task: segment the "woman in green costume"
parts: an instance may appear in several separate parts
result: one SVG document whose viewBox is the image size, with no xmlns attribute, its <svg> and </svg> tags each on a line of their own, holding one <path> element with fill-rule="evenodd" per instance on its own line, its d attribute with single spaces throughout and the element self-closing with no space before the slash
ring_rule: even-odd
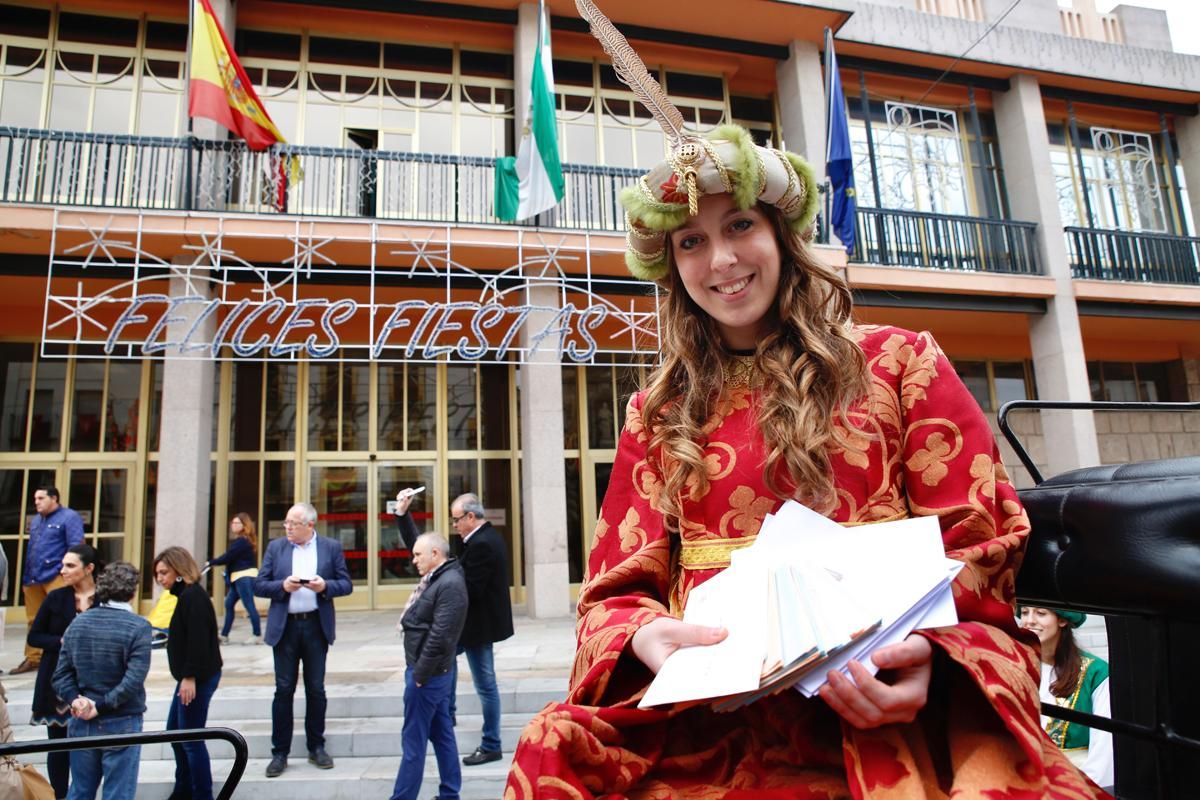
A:
<svg viewBox="0 0 1200 800">
<path fill-rule="evenodd" d="M 1031 607 L 1021 607 L 1021 625 L 1037 634 L 1041 647 L 1041 675 L 1040 694 L 1043 702 L 1106 717 L 1111 717 L 1107 662 L 1082 649 L 1076 644 L 1073 631 L 1086 621 L 1086 615 L 1080 612 Z M 1112 734 L 1100 730 L 1043 716 L 1042 722 L 1049 736 L 1090 778 L 1102 787 L 1113 786 Z"/>
</svg>

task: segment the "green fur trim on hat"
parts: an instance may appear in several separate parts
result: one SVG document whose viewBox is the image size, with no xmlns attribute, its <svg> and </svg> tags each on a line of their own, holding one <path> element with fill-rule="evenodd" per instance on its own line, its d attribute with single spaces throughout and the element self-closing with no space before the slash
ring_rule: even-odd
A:
<svg viewBox="0 0 1200 800">
<path fill-rule="evenodd" d="M 625 264 L 632 275 L 639 279 L 649 281 L 657 281 L 665 277 L 668 271 L 668 265 L 665 257 L 651 264 L 646 263 L 631 249 L 627 248 L 625 252 Z"/>
<path fill-rule="evenodd" d="M 687 204 L 673 204 L 651 203 L 636 184 L 623 188 L 619 195 L 619 201 L 631 217 L 646 229 L 665 232 L 678 228 L 688 219 L 689 209 Z"/>
<path fill-rule="evenodd" d="M 808 230 L 816 218 L 820 204 L 820 199 L 813 170 L 810 164 L 802 158 L 790 152 L 784 151 L 787 158 L 796 172 L 798 177 L 804 186 L 805 198 L 800 215 L 789 224 L 796 233 L 801 234 Z"/>
<path fill-rule="evenodd" d="M 733 185 L 733 196 L 736 206 L 743 211 L 751 207 L 758 201 L 758 181 L 757 156 L 753 139 L 746 129 L 737 124 L 723 124 L 714 130 L 708 137 L 711 141 L 728 141 L 736 146 L 736 155 L 733 162 L 725 165 L 731 173 L 730 177 Z"/>
</svg>

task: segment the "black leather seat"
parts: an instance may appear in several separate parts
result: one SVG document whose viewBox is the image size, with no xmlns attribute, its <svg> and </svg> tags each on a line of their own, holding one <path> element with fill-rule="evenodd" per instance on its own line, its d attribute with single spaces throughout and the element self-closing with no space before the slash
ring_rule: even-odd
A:
<svg viewBox="0 0 1200 800">
<path fill-rule="evenodd" d="M 1115 741 L 1116 796 L 1123 798 L 1200 797 L 1200 458 L 1182 458 L 1081 469 L 1061 474 L 1019 493 L 1030 517 L 1032 534 L 1015 589 L 1023 604 L 1067 608 L 1113 616 L 1107 616 L 1113 718 L 1146 730 L 1146 736 L 1117 735 Z"/>
</svg>

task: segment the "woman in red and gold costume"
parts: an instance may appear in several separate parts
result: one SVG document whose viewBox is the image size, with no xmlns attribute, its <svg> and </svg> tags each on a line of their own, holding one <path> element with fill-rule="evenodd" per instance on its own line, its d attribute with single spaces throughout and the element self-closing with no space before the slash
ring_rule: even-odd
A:
<svg viewBox="0 0 1200 800">
<path fill-rule="evenodd" d="M 1043 734 L 1039 718 L 1038 656 L 1028 639 L 1019 640 L 1013 612 L 1015 578 L 1029 529 L 1026 516 L 1001 463 L 989 424 L 930 334 L 851 323 L 851 294 L 842 277 L 815 259 L 806 241 L 816 212 L 817 194 L 809 165 L 793 154 L 757 147 L 743 128 L 725 125 L 704 140 L 685 134 L 672 121 L 670 104 L 626 68 L 617 70 L 652 109 L 672 140 L 671 156 L 622 194 L 630 229 L 626 262 L 636 277 L 656 281 L 665 295 L 660 314 L 661 364 L 628 407 L 578 606 L 578 648 L 566 703 L 549 705 L 526 727 L 515 755 L 504 798 L 913 798 L 917 797 L 1058 798 L 1104 797 Z M 878 676 L 852 662 L 850 679 L 831 671 L 818 700 L 789 689 L 731 713 L 716 713 L 707 702 L 640 710 L 636 704 L 666 657 L 681 646 L 719 642 L 727 632 L 681 622 L 689 591 L 729 566 L 731 552 L 752 543 L 765 516 L 793 498 L 847 526 L 932 514 L 940 518 L 946 554 L 965 563 L 953 586 L 960 624 L 920 632 L 872 654 Z M 624 52 L 588 0 L 577 1 L 610 55 Z"/>
</svg>

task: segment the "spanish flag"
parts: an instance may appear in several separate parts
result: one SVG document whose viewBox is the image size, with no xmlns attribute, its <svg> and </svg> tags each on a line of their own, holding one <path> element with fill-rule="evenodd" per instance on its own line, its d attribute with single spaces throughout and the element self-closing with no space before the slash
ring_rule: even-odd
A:
<svg viewBox="0 0 1200 800">
<path fill-rule="evenodd" d="M 189 116 L 207 118 L 215 121 L 246 141 L 251 150 L 265 150 L 275 143 L 287 143 L 269 116 L 235 54 L 208 0 L 193 0 L 193 12 L 189 92 Z"/>
</svg>

